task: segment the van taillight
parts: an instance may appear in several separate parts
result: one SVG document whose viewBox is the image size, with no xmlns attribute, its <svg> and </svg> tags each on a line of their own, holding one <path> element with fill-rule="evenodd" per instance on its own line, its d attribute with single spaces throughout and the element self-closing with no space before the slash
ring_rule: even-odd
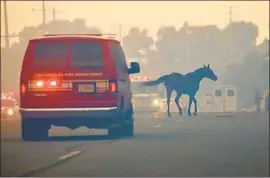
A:
<svg viewBox="0 0 270 178">
<path fill-rule="evenodd" d="M 45 82 L 41 80 L 36 82 L 36 86 L 39 88 L 52 87 L 60 87 L 60 83 L 61 85 L 60 81 L 56 80 L 45 81 Z"/>
<path fill-rule="evenodd" d="M 110 81 L 109 84 L 109 92 L 116 92 L 117 90 L 117 82 L 115 81 Z"/>
<path fill-rule="evenodd" d="M 36 83 L 37 87 L 43 88 L 42 87 L 44 86 L 44 82 L 42 81 L 37 81 Z"/>
<path fill-rule="evenodd" d="M 50 81 L 50 86 L 57 86 L 57 81 Z"/>
<path fill-rule="evenodd" d="M 48 82 L 48 85 L 51 87 L 60 87 L 61 86 L 61 82 L 57 80 L 52 80 Z"/>
<path fill-rule="evenodd" d="M 25 84 L 22 84 L 21 87 L 21 92 L 22 94 L 26 93 L 26 88 Z"/>
</svg>

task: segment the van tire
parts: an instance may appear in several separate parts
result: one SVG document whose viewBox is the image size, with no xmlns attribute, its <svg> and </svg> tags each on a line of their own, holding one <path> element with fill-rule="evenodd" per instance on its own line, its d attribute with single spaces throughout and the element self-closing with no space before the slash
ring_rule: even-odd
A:
<svg viewBox="0 0 270 178">
<path fill-rule="evenodd" d="M 122 131 L 122 126 L 121 123 L 118 127 L 114 128 L 108 128 L 108 136 L 113 139 L 117 139 L 121 137 L 123 132 Z"/>
<path fill-rule="evenodd" d="M 22 119 L 21 128 L 22 135 L 22 139 L 25 141 L 42 141 L 47 139 L 48 137 L 48 135 L 49 129 L 45 123 L 40 120 L 28 119 Z"/>
<path fill-rule="evenodd" d="M 134 136 L 134 123 L 132 120 L 132 123 L 125 123 L 123 127 L 124 127 L 123 130 L 124 130 L 123 133 L 124 131 L 123 135 L 126 136 L 130 137 Z"/>
</svg>

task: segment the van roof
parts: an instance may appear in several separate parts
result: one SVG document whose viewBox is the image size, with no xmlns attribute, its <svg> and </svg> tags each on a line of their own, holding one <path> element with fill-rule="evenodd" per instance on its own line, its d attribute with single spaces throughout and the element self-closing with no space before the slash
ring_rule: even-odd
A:
<svg viewBox="0 0 270 178">
<path fill-rule="evenodd" d="M 68 40 L 85 39 L 89 39 L 94 40 L 92 39 L 99 41 L 114 41 L 119 43 L 119 41 L 115 39 L 108 37 L 101 36 L 89 35 L 85 34 L 87 35 L 82 34 L 77 35 L 69 34 L 57 35 L 57 34 L 55 35 L 50 35 L 46 36 L 46 35 L 44 36 L 31 39 L 30 41 L 35 41 L 52 40 L 63 39 Z"/>
</svg>

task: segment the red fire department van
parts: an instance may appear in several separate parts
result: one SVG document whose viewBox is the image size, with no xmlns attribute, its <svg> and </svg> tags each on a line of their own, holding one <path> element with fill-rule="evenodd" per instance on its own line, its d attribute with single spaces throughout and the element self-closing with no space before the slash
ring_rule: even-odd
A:
<svg viewBox="0 0 270 178">
<path fill-rule="evenodd" d="M 81 126 L 85 126 L 89 128 L 104 129 L 108 129 L 108 135 L 114 138 L 118 138 L 122 136 L 133 136 L 133 108 L 131 100 L 132 96 L 130 85 L 129 74 L 140 73 L 140 68 L 139 64 L 135 62 L 131 62 L 131 67 L 127 68 L 126 59 L 124 53 L 119 42 L 111 38 L 107 38 L 102 35 L 86 35 L 67 34 L 63 35 L 46 35 L 43 37 L 30 40 L 24 57 L 20 79 L 20 110 L 22 118 L 22 136 L 24 140 L 42 140 L 48 137 L 48 131 L 52 125 L 67 127 L 71 129 L 75 129 Z"/>
</svg>

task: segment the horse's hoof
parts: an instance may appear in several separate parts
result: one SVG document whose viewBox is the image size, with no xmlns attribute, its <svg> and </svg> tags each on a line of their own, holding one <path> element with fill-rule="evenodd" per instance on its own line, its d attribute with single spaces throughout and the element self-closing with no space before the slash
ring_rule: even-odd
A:
<svg viewBox="0 0 270 178">
<path fill-rule="evenodd" d="M 172 115 L 170 114 L 168 114 L 168 117 L 172 117 Z"/>
<path fill-rule="evenodd" d="M 194 116 L 197 116 L 197 113 L 193 113 Z"/>
<path fill-rule="evenodd" d="M 182 116 L 183 114 L 183 112 L 179 112 L 179 115 Z"/>
<path fill-rule="evenodd" d="M 192 114 L 190 113 L 188 113 L 188 116 L 192 116 Z"/>
</svg>

